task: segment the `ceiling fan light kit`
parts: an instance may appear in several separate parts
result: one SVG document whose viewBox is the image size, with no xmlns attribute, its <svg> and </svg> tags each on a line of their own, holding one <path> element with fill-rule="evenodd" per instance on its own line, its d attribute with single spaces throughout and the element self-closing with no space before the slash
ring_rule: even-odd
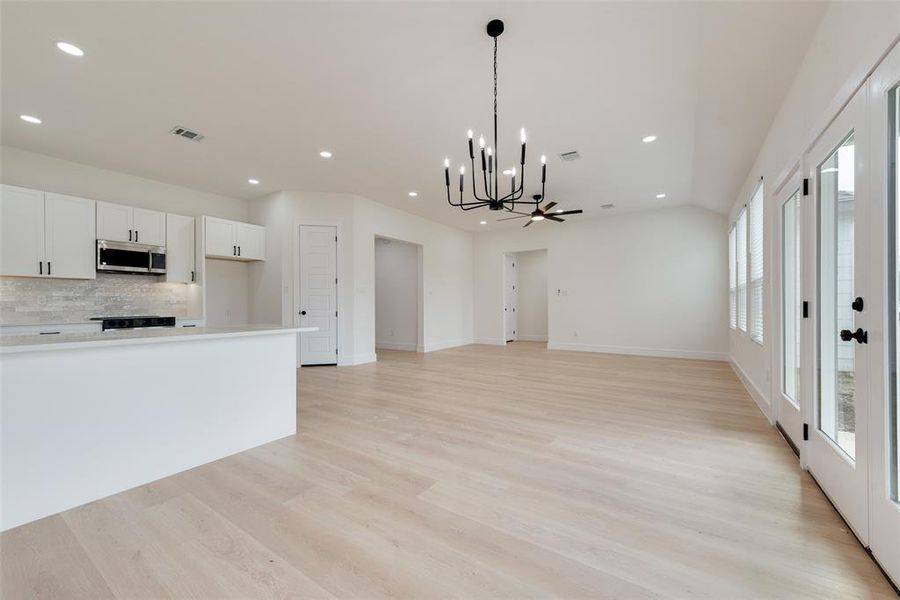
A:
<svg viewBox="0 0 900 600">
<path fill-rule="evenodd" d="M 501 195 L 499 177 L 502 170 L 499 160 L 497 139 L 498 123 L 497 61 L 498 49 L 498 39 L 504 30 L 504 22 L 495 18 L 487 24 L 486 30 L 494 45 L 493 56 L 493 146 L 487 146 L 483 134 L 478 140 L 480 154 L 482 195 L 479 194 L 479 184 L 475 162 L 475 143 L 472 130 L 468 130 L 468 149 L 471 165 L 471 179 L 473 200 L 466 201 L 464 196 L 465 180 L 465 165 L 459 167 L 459 202 L 454 202 L 451 195 L 450 164 L 449 158 L 444 160 L 445 182 L 448 203 L 452 206 L 466 211 L 484 207 L 494 211 L 504 210 L 520 215 L 512 218 L 531 217 L 527 225 L 533 222 L 546 219 L 561 222 L 565 220 L 545 214 L 555 202 L 540 209 L 540 203 L 545 196 L 547 168 L 545 156 L 541 156 L 541 194 L 532 195 L 532 200 L 523 200 L 526 157 L 526 133 L 524 128 L 521 129 L 520 139 L 521 145 L 519 169 L 513 168 L 502 172 L 509 173 L 510 192 Z M 516 202 L 534 206 L 534 210 L 529 213 L 515 212 Z M 559 214 L 575 214 L 583 212 L 579 210 Z"/>
</svg>

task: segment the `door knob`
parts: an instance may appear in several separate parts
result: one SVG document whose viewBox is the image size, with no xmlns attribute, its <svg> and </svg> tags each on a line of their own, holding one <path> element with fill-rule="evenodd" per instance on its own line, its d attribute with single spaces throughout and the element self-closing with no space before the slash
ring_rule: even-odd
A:
<svg viewBox="0 0 900 600">
<path fill-rule="evenodd" d="M 300 311 L 300 315 L 306 315 L 308 311 L 302 310 Z"/>
<path fill-rule="evenodd" d="M 868 340 L 867 331 L 864 331 L 862 328 L 858 328 L 854 333 L 849 330 L 841 330 L 840 335 L 840 339 L 845 342 L 848 342 L 855 339 L 857 343 L 862 344 L 867 344 Z"/>
<path fill-rule="evenodd" d="M 852 309 L 857 312 L 862 312 L 864 307 L 864 302 L 862 297 L 857 297 L 851 304 Z"/>
</svg>

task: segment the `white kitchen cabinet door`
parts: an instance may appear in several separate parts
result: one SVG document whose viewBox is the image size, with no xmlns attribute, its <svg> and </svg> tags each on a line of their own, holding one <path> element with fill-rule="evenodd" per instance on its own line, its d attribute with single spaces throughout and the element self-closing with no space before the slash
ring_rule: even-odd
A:
<svg viewBox="0 0 900 600">
<path fill-rule="evenodd" d="M 133 217 L 134 241 L 138 243 L 152 245 L 161 246 L 165 245 L 166 237 L 166 213 L 150 210 L 138 208 L 133 208 Z"/>
<path fill-rule="evenodd" d="M 230 258 L 236 257 L 235 227 L 235 223 L 231 221 L 210 217 L 205 217 L 205 255 L 208 256 Z"/>
<path fill-rule="evenodd" d="M 98 201 L 96 208 L 96 234 L 98 239 L 123 242 L 133 241 L 133 207 Z"/>
<path fill-rule="evenodd" d="M 257 225 L 242 223 L 235 223 L 235 242 L 238 248 L 238 257 L 247 260 L 265 260 L 265 228 Z"/>
<path fill-rule="evenodd" d="M 166 260 L 167 266 L 166 281 L 171 282 L 190 283 L 195 281 L 195 221 L 193 217 L 171 214 L 166 214 Z"/>
<path fill-rule="evenodd" d="M 96 238 L 95 201 L 81 198 L 47 192 L 45 196 L 45 245 L 46 275 L 56 278 L 91 279 L 96 278 L 95 254 Z"/>
<path fill-rule="evenodd" d="M 4 185 L 0 187 L 0 275 L 37 277 L 46 274 L 46 265 L 44 261 L 44 193 L 40 191 Z"/>
</svg>

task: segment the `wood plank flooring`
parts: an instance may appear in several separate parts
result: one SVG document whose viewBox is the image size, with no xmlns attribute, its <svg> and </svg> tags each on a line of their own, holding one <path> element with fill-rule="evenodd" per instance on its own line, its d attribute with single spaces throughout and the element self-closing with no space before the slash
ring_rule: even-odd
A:
<svg viewBox="0 0 900 600">
<path fill-rule="evenodd" d="M 302 369 L 298 435 L 6 532 L 0 538 L 3 598 L 533 598 L 894 598 L 895 594 L 773 428 L 769 426 L 726 363 L 550 351 L 537 344 L 518 342 L 507 347 L 471 346 L 427 354 L 379 351 L 379 363 L 355 367 Z"/>
</svg>

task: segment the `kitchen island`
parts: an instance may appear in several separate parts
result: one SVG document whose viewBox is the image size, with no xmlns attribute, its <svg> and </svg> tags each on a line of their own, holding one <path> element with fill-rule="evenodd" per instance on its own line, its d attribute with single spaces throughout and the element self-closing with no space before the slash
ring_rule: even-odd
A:
<svg viewBox="0 0 900 600">
<path fill-rule="evenodd" d="M 166 328 L 78 334 L 0 336 L 0 488 L 0 530 L 5 530 L 296 433 L 297 335 L 317 328 L 247 326 L 226 328 Z"/>
</svg>

